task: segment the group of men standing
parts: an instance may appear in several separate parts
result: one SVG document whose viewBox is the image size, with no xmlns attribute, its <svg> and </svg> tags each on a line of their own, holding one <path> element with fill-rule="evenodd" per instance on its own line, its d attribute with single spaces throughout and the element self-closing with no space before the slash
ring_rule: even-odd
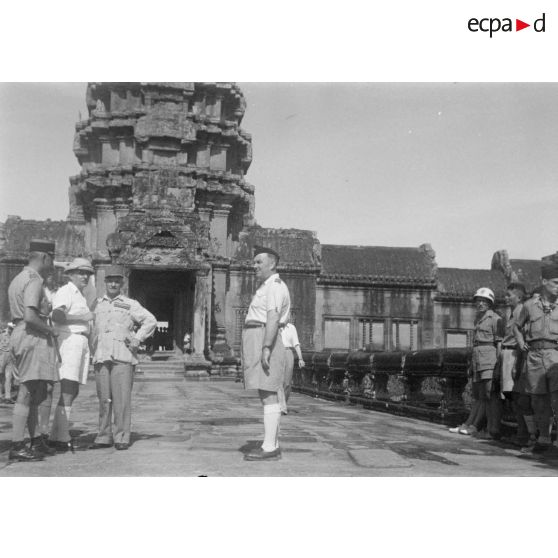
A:
<svg viewBox="0 0 558 558">
<path fill-rule="evenodd" d="M 522 448 L 522 453 L 544 454 L 550 451 L 558 451 L 552 444 L 551 434 L 554 421 L 554 415 L 558 416 L 558 263 L 546 263 L 541 268 L 541 285 L 527 298 L 525 286 L 519 283 L 508 284 L 505 300 L 508 307 L 506 320 L 493 310 L 494 294 L 489 288 L 480 288 L 473 296 L 477 311 L 474 331 L 472 361 L 472 390 L 473 402 L 470 414 L 464 424 L 450 429 L 451 432 L 498 440 L 501 436 L 502 403 L 505 398 L 509 400 L 518 425 L 517 434 L 511 441 Z M 486 432 L 481 431 L 486 421 Z"/>
<path fill-rule="evenodd" d="M 35 461 L 58 452 L 86 448 L 76 447 L 70 433 L 70 416 L 81 385 L 86 384 L 92 353 L 99 407 L 99 428 L 95 441 L 88 449 L 114 448 L 125 451 L 130 445 L 131 417 L 131 401 L 134 367 L 138 362 L 136 355 L 139 345 L 152 335 L 157 325 L 156 318 L 136 301 L 122 295 L 124 275 L 122 266 L 112 266 L 105 271 L 105 294 L 89 306 L 83 292 L 95 270 L 86 258 L 77 258 L 64 270 L 69 282 L 56 291 L 43 282 L 53 271 L 55 243 L 47 240 L 31 240 L 28 264 L 10 283 L 8 294 L 14 329 L 9 341 L 9 351 L 18 372 L 20 386 L 14 406 L 12 443 L 9 459 L 19 461 Z M 288 289 L 277 273 L 279 254 L 270 248 L 257 247 L 254 256 L 254 269 L 259 285 L 248 310 L 242 338 L 242 361 L 246 389 L 257 389 L 263 406 L 264 436 L 263 445 L 244 455 L 247 460 L 279 459 L 281 455 L 278 440 L 281 415 L 286 415 L 295 356 L 299 358 L 299 366 L 304 367 L 296 328 L 290 322 L 290 297 Z M 54 385 L 60 383 L 60 396 L 49 428 Z M 30 446 L 24 443 L 26 427 L 30 437 Z"/>
<path fill-rule="evenodd" d="M 7 292 L 14 329 L 10 338 L 10 352 L 18 372 L 20 386 L 14 407 L 12 445 L 8 458 L 19 461 L 35 461 L 56 453 L 75 449 L 69 430 L 70 414 L 81 384 L 86 384 L 92 351 L 99 404 L 99 432 L 95 441 L 89 448 L 98 449 L 114 446 L 120 450 L 128 449 L 130 443 L 133 366 L 137 363 L 136 352 L 139 344 L 152 334 L 156 326 L 155 317 L 135 301 L 121 295 L 124 277 L 123 268 L 114 265 L 105 272 L 106 294 L 89 307 L 83 293 L 94 270 L 90 262 L 83 258 L 77 258 L 64 270 L 70 281 L 49 297 L 43 281 L 53 270 L 55 245 L 52 241 L 33 239 L 30 243 L 28 264 L 12 281 Z M 60 395 L 51 426 L 49 430 L 53 391 L 55 382 L 60 382 Z M 30 446 L 23 443 L 26 427 L 30 437 Z M 114 412 L 114 432 L 112 425 Z"/>
</svg>

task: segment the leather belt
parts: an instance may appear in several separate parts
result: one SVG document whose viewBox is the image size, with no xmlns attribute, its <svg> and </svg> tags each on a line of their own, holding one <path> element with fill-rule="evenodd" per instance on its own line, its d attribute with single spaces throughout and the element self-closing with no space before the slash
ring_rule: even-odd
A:
<svg viewBox="0 0 558 558">
<path fill-rule="evenodd" d="M 265 327 L 266 324 L 261 322 L 249 322 L 244 324 L 244 329 L 259 328 Z"/>
<path fill-rule="evenodd" d="M 517 350 L 518 347 L 515 345 L 511 346 L 502 346 L 502 349 L 509 350 Z"/>
<path fill-rule="evenodd" d="M 475 342 L 474 341 L 473 346 L 495 346 L 493 342 Z"/>
<path fill-rule="evenodd" d="M 530 349 L 558 349 L 558 341 L 546 340 L 536 340 L 534 341 L 527 342 Z"/>
</svg>

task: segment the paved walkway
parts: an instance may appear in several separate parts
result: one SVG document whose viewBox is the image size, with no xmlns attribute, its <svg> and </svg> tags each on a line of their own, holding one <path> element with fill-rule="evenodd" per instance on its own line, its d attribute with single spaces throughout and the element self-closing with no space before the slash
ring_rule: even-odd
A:
<svg viewBox="0 0 558 558">
<path fill-rule="evenodd" d="M 132 446 L 128 451 L 104 450 L 89 450 L 57 455 L 35 463 L 7 463 L 12 406 L 0 405 L 0 476 L 358 476 L 557 476 L 558 461 L 522 458 L 516 449 L 449 433 L 442 426 L 315 399 L 295 393 L 291 398 L 289 416 L 283 417 L 281 427 L 282 461 L 260 463 L 243 461 L 243 452 L 259 443 L 263 429 L 260 403 L 254 392 L 245 392 L 241 385 L 230 381 L 198 382 L 174 378 L 152 380 L 139 377 L 134 385 Z M 97 401 L 93 381 L 82 388 L 76 403 L 73 418 L 73 433 L 83 445 L 93 441 L 97 422 Z"/>
</svg>

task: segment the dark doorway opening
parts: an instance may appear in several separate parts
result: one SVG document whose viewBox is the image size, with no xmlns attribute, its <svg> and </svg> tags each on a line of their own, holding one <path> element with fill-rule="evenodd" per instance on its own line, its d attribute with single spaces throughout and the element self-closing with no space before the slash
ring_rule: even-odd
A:
<svg viewBox="0 0 558 558">
<path fill-rule="evenodd" d="M 182 351 L 185 332 L 192 333 L 193 323 L 193 307 L 195 283 L 195 273 L 183 271 L 156 271 L 139 269 L 134 269 L 130 271 L 129 282 L 129 292 L 131 297 L 137 300 L 155 316 L 159 325 L 153 337 L 147 344 L 153 350 Z"/>
</svg>

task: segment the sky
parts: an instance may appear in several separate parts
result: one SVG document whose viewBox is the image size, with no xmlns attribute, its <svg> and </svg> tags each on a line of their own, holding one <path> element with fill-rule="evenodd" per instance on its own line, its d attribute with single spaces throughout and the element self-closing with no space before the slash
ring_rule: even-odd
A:
<svg viewBox="0 0 558 558">
<path fill-rule="evenodd" d="M 264 227 L 309 229 L 316 232 L 322 244 L 413 246 L 430 243 L 435 250 L 439 267 L 489 268 L 493 252 L 506 248 L 511 258 L 540 258 L 558 251 L 558 219 L 554 218 L 558 202 L 558 84 L 546 83 L 240 83 L 248 104 L 242 126 L 253 137 L 253 162 L 245 178 L 256 187 L 256 221 Z M 80 115 L 86 118 L 85 83 L 1 83 L 0 88 L 0 221 L 11 215 L 34 219 L 65 219 L 68 214 L 68 178 L 81 170 L 72 151 L 74 126 Z"/>
</svg>

